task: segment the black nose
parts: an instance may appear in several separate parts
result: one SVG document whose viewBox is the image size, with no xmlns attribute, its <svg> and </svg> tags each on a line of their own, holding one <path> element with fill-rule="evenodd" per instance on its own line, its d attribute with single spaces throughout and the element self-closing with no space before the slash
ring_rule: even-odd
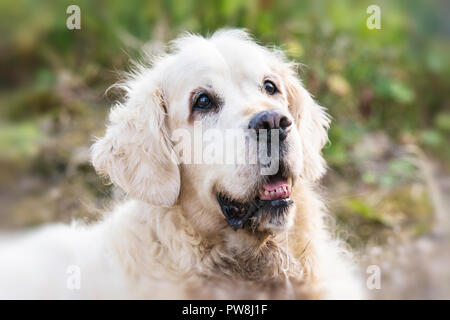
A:
<svg viewBox="0 0 450 320">
<path fill-rule="evenodd" d="M 273 110 L 269 110 L 258 113 L 252 117 L 247 128 L 256 130 L 258 135 L 260 129 L 266 129 L 268 130 L 275 129 L 279 129 L 279 136 L 280 140 L 284 140 L 289 132 L 290 127 L 292 123 L 290 119 L 284 115 L 277 111 Z M 270 134 L 269 130 L 268 133 Z"/>
</svg>

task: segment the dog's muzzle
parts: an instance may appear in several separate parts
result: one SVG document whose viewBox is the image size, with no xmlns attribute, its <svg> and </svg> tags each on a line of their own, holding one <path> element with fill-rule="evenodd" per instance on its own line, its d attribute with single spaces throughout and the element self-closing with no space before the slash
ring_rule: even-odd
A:
<svg viewBox="0 0 450 320">
<path fill-rule="evenodd" d="M 224 193 L 217 193 L 217 199 L 227 223 L 235 230 L 253 225 L 257 222 L 260 215 L 267 214 L 272 216 L 284 214 L 293 203 L 290 197 L 292 189 L 292 179 L 284 177 L 280 174 L 275 176 L 265 178 L 265 180 L 254 199 L 249 201 L 240 201 L 233 199 Z"/>
<path fill-rule="evenodd" d="M 251 226 L 252 222 L 257 220 L 258 216 L 264 212 L 271 214 L 283 214 L 294 203 L 290 198 L 271 200 L 264 200 L 256 199 L 247 203 L 243 203 L 228 199 L 225 195 L 218 194 L 217 197 L 219 203 L 223 214 L 224 214 L 226 221 L 235 231 L 246 226 Z"/>
</svg>

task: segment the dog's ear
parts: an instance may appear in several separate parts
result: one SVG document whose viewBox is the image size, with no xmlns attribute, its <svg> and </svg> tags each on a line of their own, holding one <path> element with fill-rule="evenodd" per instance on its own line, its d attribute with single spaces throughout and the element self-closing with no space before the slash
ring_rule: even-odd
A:
<svg viewBox="0 0 450 320">
<path fill-rule="evenodd" d="M 178 198 L 180 187 L 180 174 L 177 162 L 174 155 L 166 123 L 166 110 L 161 90 L 156 85 L 152 85 L 153 79 L 142 79 L 133 82 L 126 87 L 127 95 L 125 103 L 116 105 L 111 109 L 107 129 L 104 137 L 98 140 L 91 148 L 93 165 L 98 173 L 107 177 L 131 196 L 147 202 L 153 205 L 164 206 L 172 206 Z"/>
<path fill-rule="evenodd" d="M 285 77 L 285 81 L 289 108 L 295 120 L 302 144 L 304 164 L 303 173 L 304 178 L 314 181 L 322 177 L 326 170 L 326 163 L 322 156 L 322 149 L 328 140 L 327 131 L 330 123 L 330 119 L 324 108 L 317 104 L 306 89 L 302 85 L 295 72 L 290 68 Z"/>
</svg>

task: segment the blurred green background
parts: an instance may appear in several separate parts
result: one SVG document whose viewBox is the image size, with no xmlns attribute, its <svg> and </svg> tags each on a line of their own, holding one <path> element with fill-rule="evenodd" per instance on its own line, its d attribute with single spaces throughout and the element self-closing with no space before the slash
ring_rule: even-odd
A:
<svg viewBox="0 0 450 320">
<path fill-rule="evenodd" d="M 308 89 L 333 117 L 329 143 L 324 150 L 330 169 L 324 180 L 325 197 L 332 212 L 336 214 L 340 235 L 365 258 L 370 250 L 394 243 L 412 243 L 439 233 L 448 221 L 450 156 L 449 138 L 450 128 L 450 5 L 448 1 L 348 1 L 307 1 L 239 0 L 203 1 L 181 0 L 159 1 L 56 1 L 2 0 L 0 4 L 0 167 L 0 227 L 5 228 L 30 226 L 50 221 L 69 221 L 73 218 L 94 219 L 109 202 L 115 190 L 98 178 L 89 163 L 89 148 L 94 136 L 102 135 L 108 108 L 117 97 L 115 92 L 105 93 L 107 88 L 120 79 L 120 71 L 129 70 L 130 59 L 139 58 L 143 49 L 152 52 L 160 50 L 165 43 L 184 31 L 196 32 L 206 35 L 221 27 L 247 28 L 262 44 L 274 44 L 285 50 L 290 58 L 304 64 L 300 76 Z M 81 30 L 68 30 L 66 8 L 73 3 L 81 7 Z M 381 29 L 369 30 L 366 25 L 368 5 L 377 4 L 381 10 Z M 394 297 L 419 297 L 404 292 L 390 294 Z M 374 261 L 372 253 L 367 260 Z"/>
</svg>

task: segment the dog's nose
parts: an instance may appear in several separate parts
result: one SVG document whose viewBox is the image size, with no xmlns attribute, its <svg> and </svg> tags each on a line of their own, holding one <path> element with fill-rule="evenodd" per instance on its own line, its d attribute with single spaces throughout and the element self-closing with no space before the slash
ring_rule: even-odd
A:
<svg viewBox="0 0 450 320">
<path fill-rule="evenodd" d="M 289 132 L 290 127 L 292 123 L 290 119 L 286 116 L 277 111 L 273 110 L 269 110 L 267 111 L 263 111 L 258 113 L 252 117 L 247 128 L 256 130 L 257 135 L 260 129 L 267 129 L 269 135 L 269 130 L 275 129 L 279 129 L 279 136 L 280 140 L 284 140 Z"/>
</svg>

